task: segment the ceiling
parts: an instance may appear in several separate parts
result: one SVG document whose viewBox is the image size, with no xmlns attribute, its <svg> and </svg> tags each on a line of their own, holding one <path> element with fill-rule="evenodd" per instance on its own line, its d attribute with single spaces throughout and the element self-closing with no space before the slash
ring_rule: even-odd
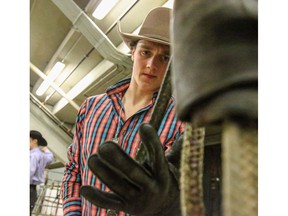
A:
<svg viewBox="0 0 288 216">
<path fill-rule="evenodd" d="M 119 80 L 130 76 L 131 72 L 131 61 L 128 48 L 123 43 L 117 31 L 117 21 L 121 22 L 122 31 L 131 33 L 137 29 L 147 14 L 152 8 L 163 5 L 168 7 L 172 5 L 172 1 L 162 0 L 119 0 L 116 5 L 104 19 L 98 20 L 92 17 L 92 13 L 102 0 L 30 0 L 30 98 L 32 102 L 38 104 L 39 108 L 44 110 L 53 118 L 60 122 L 62 126 L 72 131 L 79 106 L 89 96 L 105 92 L 105 89 Z M 53 66 L 58 61 L 62 61 L 65 65 L 64 69 L 50 85 L 47 91 L 41 96 L 36 95 L 36 91 Z"/>
</svg>

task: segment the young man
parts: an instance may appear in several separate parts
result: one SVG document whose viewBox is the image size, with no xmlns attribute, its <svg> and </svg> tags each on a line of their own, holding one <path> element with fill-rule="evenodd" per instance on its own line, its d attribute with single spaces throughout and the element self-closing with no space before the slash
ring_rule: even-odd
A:
<svg viewBox="0 0 288 216">
<path fill-rule="evenodd" d="M 107 209 L 102 209 L 94 205 L 86 199 L 80 196 L 80 187 L 87 185 L 95 187 L 102 191 L 110 191 L 91 171 L 88 166 L 88 158 L 92 155 L 98 152 L 98 148 L 106 142 L 113 141 L 125 151 L 131 158 L 135 158 L 141 140 L 138 131 L 141 124 L 149 122 L 158 92 L 160 87 L 168 65 L 170 56 L 170 41 L 169 37 L 170 17 L 171 9 L 161 7 L 152 10 L 147 16 L 144 21 L 138 35 L 124 33 L 119 29 L 120 34 L 125 42 L 131 50 L 131 56 L 133 63 L 133 69 L 131 79 L 122 80 L 114 85 L 108 88 L 105 94 L 97 95 L 86 99 L 82 105 L 79 111 L 76 122 L 76 131 L 73 141 L 68 150 L 68 157 L 69 161 L 66 166 L 66 170 L 63 178 L 62 191 L 64 211 L 64 215 L 107 215 Z M 173 143 L 180 135 L 183 131 L 184 127 L 181 122 L 177 120 L 175 113 L 174 100 L 171 96 L 164 116 L 157 134 L 162 145 L 166 147 L 166 151 L 169 151 Z M 111 158 L 116 157 L 112 150 L 109 154 Z M 126 215 L 123 211 L 117 215 Z"/>
<path fill-rule="evenodd" d="M 53 161 L 53 154 L 48 150 L 47 146 L 47 142 L 39 131 L 31 130 L 30 133 L 30 216 L 32 212 L 37 199 L 37 195 L 36 186 L 45 182 L 45 167 Z"/>
</svg>

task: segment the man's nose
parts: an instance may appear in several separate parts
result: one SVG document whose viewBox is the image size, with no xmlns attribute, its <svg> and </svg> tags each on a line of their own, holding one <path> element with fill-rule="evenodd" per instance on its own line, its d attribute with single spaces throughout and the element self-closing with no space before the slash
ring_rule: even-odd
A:
<svg viewBox="0 0 288 216">
<path fill-rule="evenodd" d="M 148 68 L 152 68 L 157 67 L 157 57 L 156 56 L 152 56 L 148 59 L 146 67 Z"/>
</svg>

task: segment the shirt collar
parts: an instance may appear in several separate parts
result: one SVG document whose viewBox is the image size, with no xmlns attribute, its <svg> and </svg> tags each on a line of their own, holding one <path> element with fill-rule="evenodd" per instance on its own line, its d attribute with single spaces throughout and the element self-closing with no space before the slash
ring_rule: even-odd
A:
<svg viewBox="0 0 288 216">
<path fill-rule="evenodd" d="M 31 149 L 30 152 L 35 152 L 40 151 L 39 147 L 33 149 Z"/>
<path fill-rule="evenodd" d="M 130 84 L 131 78 L 128 78 L 121 80 L 114 85 L 111 86 L 107 88 L 106 93 L 111 96 L 113 94 L 118 94 L 116 93 L 120 94 L 118 93 L 124 94 L 128 88 Z M 158 95 L 158 91 L 156 92 L 154 92 L 152 98 L 152 102 L 154 103 Z"/>
<path fill-rule="evenodd" d="M 113 85 L 109 87 L 108 87 L 106 91 L 107 95 L 117 94 L 125 92 L 128 88 L 130 84 L 131 78 L 129 78 L 121 80 L 114 85 Z"/>
</svg>

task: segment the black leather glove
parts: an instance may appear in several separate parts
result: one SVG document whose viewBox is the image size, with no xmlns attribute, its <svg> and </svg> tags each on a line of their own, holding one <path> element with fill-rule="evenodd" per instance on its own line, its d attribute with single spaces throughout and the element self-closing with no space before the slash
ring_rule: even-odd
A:
<svg viewBox="0 0 288 216">
<path fill-rule="evenodd" d="M 98 207 L 108 209 L 113 209 L 117 211 L 121 211 L 135 215 L 144 216 L 181 216 L 180 205 L 180 193 L 177 176 L 179 176 L 178 170 L 172 164 L 167 161 L 161 144 L 156 132 L 152 126 L 148 124 L 142 124 L 139 130 L 141 140 L 146 149 L 148 158 L 144 164 L 140 164 L 125 153 L 118 144 L 111 142 L 106 142 L 99 146 L 98 153 L 90 156 L 88 161 L 88 165 L 92 172 L 106 185 L 111 189 L 111 192 L 103 192 L 91 186 L 82 186 L 80 192 L 82 196 Z M 175 154 L 169 154 L 167 156 L 176 160 L 176 156 L 179 152 L 179 161 L 181 148 L 172 147 Z"/>
</svg>

